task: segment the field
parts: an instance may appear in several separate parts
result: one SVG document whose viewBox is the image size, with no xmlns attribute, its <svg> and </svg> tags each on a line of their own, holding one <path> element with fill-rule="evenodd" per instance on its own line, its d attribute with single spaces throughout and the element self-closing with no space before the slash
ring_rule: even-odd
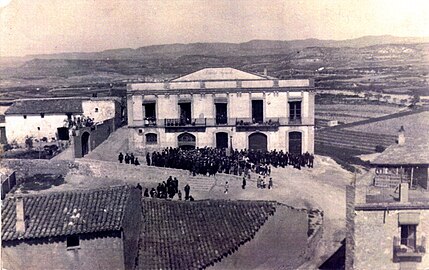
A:
<svg viewBox="0 0 429 270">
<path fill-rule="evenodd" d="M 326 120 L 337 120 L 342 123 L 352 123 L 358 121 L 369 119 L 382 116 L 387 115 L 398 112 L 405 109 L 402 107 L 384 103 L 376 105 L 363 103 L 365 104 L 316 104 L 315 109 L 316 118 Z"/>
<path fill-rule="evenodd" d="M 358 131 L 363 132 L 368 131 L 380 134 L 385 134 L 392 135 L 396 136 L 400 126 L 404 126 L 406 137 L 427 136 L 429 133 L 429 111 L 419 113 L 396 118 L 376 122 L 363 125 L 354 126 L 346 129 L 352 131 Z"/>
</svg>

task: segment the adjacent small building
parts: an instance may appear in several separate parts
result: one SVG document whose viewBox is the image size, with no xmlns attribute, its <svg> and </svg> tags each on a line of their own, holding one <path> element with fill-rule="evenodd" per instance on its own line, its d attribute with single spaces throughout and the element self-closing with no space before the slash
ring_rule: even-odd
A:
<svg viewBox="0 0 429 270">
<path fill-rule="evenodd" d="M 141 223 L 141 190 L 128 186 L 117 186 L 102 189 L 60 192 L 41 195 L 31 195 L 20 197 L 8 197 L 2 203 L 2 269 L 133 269 L 138 255 L 138 245 Z"/>
<path fill-rule="evenodd" d="M 280 80 L 269 76 L 250 73 L 231 68 L 206 68 L 166 82 L 144 83 L 132 83 L 127 85 L 127 101 L 129 136 L 129 149 L 134 152 L 143 152 L 157 150 L 167 147 L 178 147 L 186 149 L 200 147 L 229 148 L 263 150 L 281 150 L 299 154 L 306 152 L 314 153 L 314 83 L 311 79 Z"/>
<path fill-rule="evenodd" d="M 71 98 L 48 98 L 26 99 L 15 100 L 5 113 L 5 128 L 6 138 L 8 143 L 16 142 L 22 145 L 27 137 L 32 137 L 40 140 L 45 137 L 48 140 L 54 139 L 58 140 L 58 128 L 66 127 L 70 121 L 74 121 L 79 118 L 91 118 L 96 123 L 102 122 L 106 120 L 113 119 L 117 128 L 121 125 L 121 102 L 120 98 L 110 97 L 96 97 L 92 98 L 86 97 L 82 98 L 76 97 Z"/>
<path fill-rule="evenodd" d="M 346 269 L 374 269 L 403 270 L 407 269 L 419 270 L 428 269 L 429 265 L 428 243 L 429 231 L 429 201 L 428 178 L 429 150 L 429 139 L 426 135 L 418 138 L 405 137 L 403 128 L 400 129 L 398 143 L 389 147 L 371 163 L 375 166 L 371 171 L 351 185 L 347 187 L 347 208 Z"/>
<path fill-rule="evenodd" d="M 428 188 L 429 176 L 429 140 L 428 136 L 422 136 L 418 138 L 406 137 L 404 128 L 402 126 L 399 131 L 397 143 L 387 148 L 381 155 L 374 159 L 371 163 L 375 170 L 374 185 L 381 187 L 396 187 L 401 183 L 405 182 L 409 184 L 411 188 L 421 187 L 427 190 Z"/>
</svg>

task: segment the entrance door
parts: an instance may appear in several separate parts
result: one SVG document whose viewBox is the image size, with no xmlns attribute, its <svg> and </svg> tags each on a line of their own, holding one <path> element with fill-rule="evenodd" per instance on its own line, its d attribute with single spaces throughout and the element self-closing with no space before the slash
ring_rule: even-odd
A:
<svg viewBox="0 0 429 270">
<path fill-rule="evenodd" d="M 261 133 L 254 133 L 250 135 L 249 136 L 249 149 L 253 150 L 266 151 L 267 151 L 267 137 L 265 134 Z"/>
<path fill-rule="evenodd" d="M 227 124 L 227 103 L 215 103 L 216 115 L 216 124 Z"/>
<path fill-rule="evenodd" d="M 82 157 L 83 157 L 87 154 L 88 154 L 90 149 L 89 146 L 89 140 L 90 134 L 88 132 L 84 132 L 81 138 L 82 150 Z"/>
<path fill-rule="evenodd" d="M 300 132 L 289 132 L 289 153 L 296 154 L 302 154 L 302 133 Z"/>
<path fill-rule="evenodd" d="M 189 102 L 185 102 L 187 103 L 179 103 L 180 109 L 180 120 L 181 124 L 190 124 L 191 122 L 191 103 Z"/>
<path fill-rule="evenodd" d="M 196 145 L 196 140 L 195 136 L 189 133 L 183 133 L 179 135 L 178 136 L 178 144 L 179 148 L 187 150 L 191 149 L 195 149 Z"/>
<path fill-rule="evenodd" d="M 216 148 L 228 148 L 228 134 L 224 132 L 220 132 L 216 133 Z"/>
<path fill-rule="evenodd" d="M 263 100 L 252 100 L 252 122 L 253 120 L 257 123 L 262 123 L 263 121 Z"/>
</svg>

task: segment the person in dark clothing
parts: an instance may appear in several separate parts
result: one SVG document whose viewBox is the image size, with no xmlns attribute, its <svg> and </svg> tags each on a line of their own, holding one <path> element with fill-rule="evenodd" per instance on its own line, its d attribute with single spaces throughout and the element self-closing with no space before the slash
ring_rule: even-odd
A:
<svg viewBox="0 0 429 270">
<path fill-rule="evenodd" d="M 308 166 L 311 168 L 313 168 L 314 159 L 314 155 L 312 154 L 310 154 L 309 157 L 309 162 Z"/>
<path fill-rule="evenodd" d="M 120 152 L 118 157 L 119 163 L 123 163 L 124 155 L 123 156 L 122 152 Z"/>
<path fill-rule="evenodd" d="M 139 191 L 140 192 L 140 196 L 142 192 L 142 187 L 139 182 L 136 187 Z"/>
<path fill-rule="evenodd" d="M 138 158 L 136 157 L 134 161 L 134 165 L 138 166 L 139 165 L 140 165 Z"/>
<path fill-rule="evenodd" d="M 243 177 L 242 185 L 242 189 L 245 189 L 246 185 L 246 177 Z"/>
<path fill-rule="evenodd" d="M 151 164 L 150 156 L 149 151 L 146 155 L 146 162 L 149 167 Z"/>
<path fill-rule="evenodd" d="M 179 200 L 182 200 L 182 194 L 180 190 L 178 192 L 178 196 Z"/>
<path fill-rule="evenodd" d="M 133 164 L 134 164 L 135 158 L 133 154 L 134 153 L 131 153 L 130 158 L 130 163 Z"/>
<path fill-rule="evenodd" d="M 129 164 L 130 162 L 130 157 L 128 153 L 126 153 L 124 160 L 125 160 L 125 164 Z"/>
<path fill-rule="evenodd" d="M 144 192 L 144 197 L 149 197 L 149 191 L 147 187 Z"/>
<path fill-rule="evenodd" d="M 150 194 L 151 198 L 155 198 L 157 194 L 155 193 L 157 193 L 155 189 L 156 188 L 152 188 L 150 192 Z"/>
<path fill-rule="evenodd" d="M 188 200 L 189 198 L 190 191 L 190 187 L 187 183 L 184 188 L 185 194 L 185 200 Z"/>
</svg>

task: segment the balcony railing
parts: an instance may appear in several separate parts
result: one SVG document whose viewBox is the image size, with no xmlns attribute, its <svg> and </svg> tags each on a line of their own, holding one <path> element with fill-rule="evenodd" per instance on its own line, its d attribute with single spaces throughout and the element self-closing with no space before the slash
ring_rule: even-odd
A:
<svg viewBox="0 0 429 270">
<path fill-rule="evenodd" d="M 236 123 L 236 128 L 237 132 L 242 131 L 277 131 L 280 125 L 279 118 L 270 118 L 263 122 L 257 122 L 249 118 L 236 118 L 235 125 Z"/>
<path fill-rule="evenodd" d="M 193 127 L 198 126 L 203 127 L 207 125 L 207 121 L 206 118 L 201 118 L 183 119 L 179 119 L 173 118 L 171 119 L 164 119 L 164 126 L 167 127 Z"/>
<path fill-rule="evenodd" d="M 302 118 L 300 117 L 289 117 L 289 125 L 301 125 L 302 123 Z"/>
<path fill-rule="evenodd" d="M 151 127 L 163 128 L 194 127 L 203 127 L 224 126 L 237 127 L 238 130 L 247 131 L 257 130 L 264 131 L 277 131 L 279 126 L 298 125 L 314 125 L 314 119 L 312 118 L 291 119 L 288 117 L 277 117 L 267 118 L 262 122 L 256 122 L 251 119 L 253 118 L 234 118 L 216 117 L 214 118 L 194 118 L 190 119 L 170 118 L 145 118 L 141 120 L 134 120 L 131 126 L 152 128 Z"/>
<path fill-rule="evenodd" d="M 412 261 L 421 262 L 422 257 L 426 252 L 426 238 L 422 237 L 415 239 L 402 238 L 398 237 L 394 237 L 393 242 L 394 262 Z"/>
</svg>

